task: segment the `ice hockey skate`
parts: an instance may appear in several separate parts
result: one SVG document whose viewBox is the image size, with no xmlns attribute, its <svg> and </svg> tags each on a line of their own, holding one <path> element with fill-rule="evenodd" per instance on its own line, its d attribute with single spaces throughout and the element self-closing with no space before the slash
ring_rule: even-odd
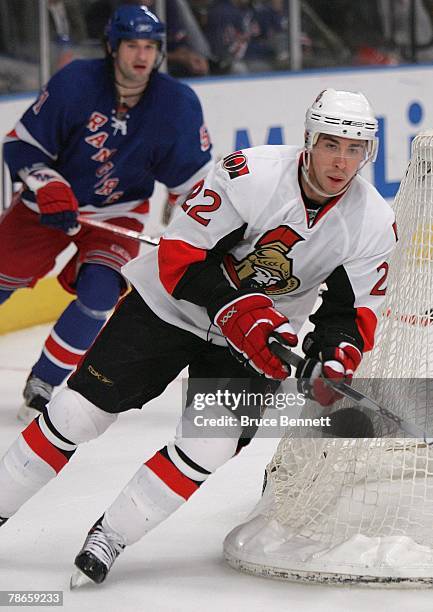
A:
<svg viewBox="0 0 433 612">
<path fill-rule="evenodd" d="M 31 422 L 35 418 L 41 414 L 51 397 L 54 386 L 46 382 L 32 374 L 31 373 L 27 379 L 23 393 L 24 401 L 19 410 L 17 416 L 17 418 L 27 424 Z"/>
<path fill-rule="evenodd" d="M 99 584 L 104 581 L 116 558 L 125 547 L 125 544 L 120 536 L 110 531 L 102 525 L 103 516 L 101 517 L 90 530 L 82 548 L 75 559 L 75 569 L 71 577 L 70 584 L 70 589 L 76 589 L 86 584 L 93 583 Z"/>
</svg>

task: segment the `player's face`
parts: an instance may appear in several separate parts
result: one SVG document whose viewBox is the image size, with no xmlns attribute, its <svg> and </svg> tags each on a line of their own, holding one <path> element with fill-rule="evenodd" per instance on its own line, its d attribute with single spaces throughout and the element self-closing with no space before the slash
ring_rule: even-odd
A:
<svg viewBox="0 0 433 612">
<path fill-rule="evenodd" d="M 155 64 L 158 54 L 158 47 L 156 41 L 145 39 L 136 39 L 132 40 L 121 40 L 117 51 L 114 55 L 114 64 L 117 81 L 124 85 L 133 87 L 146 83 Z"/>
<path fill-rule="evenodd" d="M 313 184 L 322 191 L 328 194 L 336 194 L 346 187 L 350 181 L 358 171 L 360 166 L 365 161 L 367 142 L 360 140 L 345 138 L 323 134 L 320 134 L 318 139 L 311 152 L 311 159 L 309 171 L 309 177 Z"/>
</svg>

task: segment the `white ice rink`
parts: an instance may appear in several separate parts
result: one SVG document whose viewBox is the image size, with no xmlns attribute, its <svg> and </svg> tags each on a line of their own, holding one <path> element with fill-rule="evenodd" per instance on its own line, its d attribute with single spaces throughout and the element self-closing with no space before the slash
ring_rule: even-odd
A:
<svg viewBox="0 0 433 612">
<path fill-rule="evenodd" d="M 65 611 L 120 612 L 275 612 L 286 611 L 337 612 L 341 611 L 420 612 L 433 611 L 433 592 L 429 590 L 398 590 L 292 584 L 239 574 L 225 565 L 222 559 L 222 541 L 229 530 L 244 520 L 258 498 L 264 467 L 277 445 L 277 440 L 257 439 L 236 458 L 223 467 L 170 519 L 120 556 L 104 585 L 87 587 L 71 593 L 68 586 L 74 557 L 80 548 L 88 529 L 131 477 L 140 464 L 171 439 L 181 410 L 180 380 L 175 380 L 163 396 L 149 404 L 142 410 L 123 415 L 100 439 L 81 446 L 62 474 L 24 506 L 0 531 L 0 590 L 63 590 Z M 0 456 L 20 432 L 21 427 L 15 416 L 21 400 L 21 392 L 30 366 L 37 356 L 48 327 L 42 326 L 0 337 Z"/>
</svg>

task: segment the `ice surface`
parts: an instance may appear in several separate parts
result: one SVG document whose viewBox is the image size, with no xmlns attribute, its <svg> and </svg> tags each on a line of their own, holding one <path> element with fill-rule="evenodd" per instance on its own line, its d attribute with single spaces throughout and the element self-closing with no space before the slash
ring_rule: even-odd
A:
<svg viewBox="0 0 433 612">
<path fill-rule="evenodd" d="M 416 612 L 432 612 L 432 591 L 381 590 L 352 587 L 329 587 L 286 583 L 240 574 L 224 564 L 222 557 L 222 541 L 232 528 L 244 521 L 258 499 L 264 467 L 273 454 L 277 440 L 257 439 L 236 458 L 221 468 L 180 510 L 153 532 L 122 554 L 104 585 L 70 592 L 69 583 L 73 560 L 81 545 L 88 529 L 114 498 L 142 462 L 172 438 L 180 412 L 181 381 L 176 379 L 161 397 L 149 404 L 142 410 L 123 415 L 100 439 L 82 446 L 60 476 L 25 505 L 0 531 L 0 590 L 64 590 L 64 611 L 101 612 L 275 612 L 295 610 L 299 612 L 355 612 L 367 609 L 397 612 L 410 609 Z M 22 430 L 15 416 L 21 401 L 21 392 L 30 366 L 37 356 L 48 328 L 41 326 L 0 337 L 0 455 Z"/>
</svg>

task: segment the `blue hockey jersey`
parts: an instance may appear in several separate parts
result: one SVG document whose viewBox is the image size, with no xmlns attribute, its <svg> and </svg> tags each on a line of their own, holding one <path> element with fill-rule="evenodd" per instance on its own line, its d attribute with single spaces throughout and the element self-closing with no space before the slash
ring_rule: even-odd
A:
<svg viewBox="0 0 433 612">
<path fill-rule="evenodd" d="M 5 139 L 4 156 L 13 181 L 20 181 L 18 171 L 40 164 L 52 167 L 70 183 L 83 212 L 111 213 L 115 216 L 133 210 L 153 193 L 155 180 L 163 183 L 175 194 L 187 193 L 197 181 L 207 173 L 211 161 L 209 137 L 204 122 L 200 102 L 191 88 L 164 74 L 154 72 L 141 99 L 121 120 L 116 117 L 117 102 L 113 76 L 105 59 L 91 60 L 76 60 L 55 74 L 41 92 L 37 100 L 27 111 Z M 34 194 L 27 189 L 23 194 L 23 200 L 33 210 L 38 211 Z"/>
</svg>

